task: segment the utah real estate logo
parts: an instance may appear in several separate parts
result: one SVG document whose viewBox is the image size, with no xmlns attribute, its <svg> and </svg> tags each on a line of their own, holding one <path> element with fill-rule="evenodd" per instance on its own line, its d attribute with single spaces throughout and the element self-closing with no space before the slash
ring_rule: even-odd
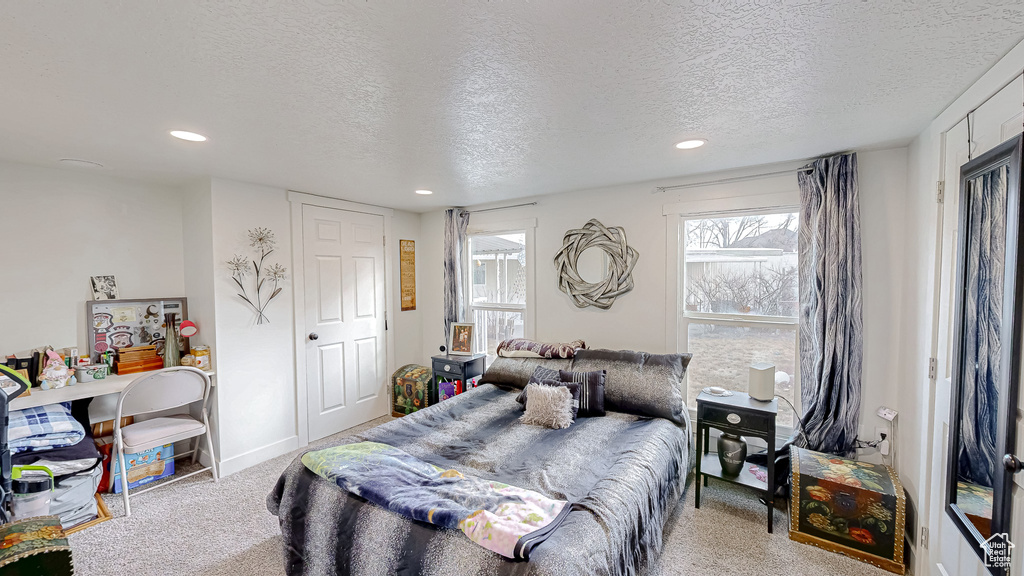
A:
<svg viewBox="0 0 1024 576">
<path fill-rule="evenodd" d="M 984 551 L 984 559 L 986 567 L 1009 569 L 1011 565 L 1011 552 L 1015 545 L 1010 541 L 1007 533 L 998 533 L 993 535 L 987 540 L 980 545 Z"/>
</svg>

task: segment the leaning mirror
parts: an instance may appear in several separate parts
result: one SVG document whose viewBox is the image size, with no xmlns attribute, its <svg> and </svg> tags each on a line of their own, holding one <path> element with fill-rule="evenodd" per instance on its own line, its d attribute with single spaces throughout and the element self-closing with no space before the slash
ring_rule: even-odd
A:
<svg viewBox="0 0 1024 576">
<path fill-rule="evenodd" d="M 1013 475 L 1020 470 L 1020 463 L 1014 455 L 1018 385 L 1020 377 L 1021 323 L 1015 312 L 1021 310 L 1024 284 L 1020 240 L 1021 137 L 1016 137 L 961 167 L 960 189 L 959 238 L 957 250 L 956 295 L 949 450 L 947 462 L 946 510 L 953 522 L 984 560 L 986 543 L 995 536 L 1009 533 Z M 1004 568 L 989 567 L 991 574 L 1007 574 Z"/>
</svg>

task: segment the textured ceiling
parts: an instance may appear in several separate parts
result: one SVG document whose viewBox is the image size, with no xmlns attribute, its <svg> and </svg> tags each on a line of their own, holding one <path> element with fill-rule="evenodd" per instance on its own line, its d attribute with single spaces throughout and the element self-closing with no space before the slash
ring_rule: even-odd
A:
<svg viewBox="0 0 1024 576">
<path fill-rule="evenodd" d="M 415 210 L 609 185 L 801 158 L 844 149 L 906 142 L 1024 36 L 1024 2 L 947 0 L 571 1 L 367 1 L 191 2 L 193 1 L 5 1 L 0 26 L 0 158 L 49 165 L 66 156 L 105 163 L 108 173 L 172 183 L 212 175 Z M 183 143 L 166 136 L 170 129 L 194 130 L 210 137 L 206 144 Z M 691 136 L 707 138 L 710 144 L 696 151 L 677 151 L 672 144 Z M 414 196 L 415 188 L 433 189 L 433 197 Z"/>
</svg>

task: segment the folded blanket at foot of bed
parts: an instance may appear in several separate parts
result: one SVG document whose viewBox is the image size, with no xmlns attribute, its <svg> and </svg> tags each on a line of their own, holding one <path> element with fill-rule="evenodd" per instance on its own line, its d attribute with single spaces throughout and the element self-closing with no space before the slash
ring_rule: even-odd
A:
<svg viewBox="0 0 1024 576">
<path fill-rule="evenodd" d="M 42 406 L 11 411 L 9 417 L 8 439 L 12 455 L 28 450 L 39 451 L 69 446 L 79 443 L 85 436 L 85 429 L 71 414 L 69 404 L 48 404 Z"/>
<path fill-rule="evenodd" d="M 536 492 L 434 466 L 387 444 L 371 442 L 360 442 L 307 453 L 301 457 L 303 464 L 314 473 L 331 481 L 347 491 L 391 511 L 416 520 L 447 528 L 460 530 L 474 542 L 487 549 L 512 559 L 528 559 L 530 550 L 554 531 L 570 511 L 566 501 L 550 499 Z"/>
</svg>

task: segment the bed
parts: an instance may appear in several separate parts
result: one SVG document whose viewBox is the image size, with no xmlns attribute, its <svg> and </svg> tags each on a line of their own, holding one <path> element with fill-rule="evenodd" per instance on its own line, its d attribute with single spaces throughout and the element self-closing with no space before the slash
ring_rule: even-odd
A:
<svg viewBox="0 0 1024 576">
<path fill-rule="evenodd" d="M 684 405 L 673 419 L 608 410 L 605 417 L 579 418 L 570 428 L 557 430 L 519 423 L 522 410 L 516 399 L 520 389 L 502 385 L 486 384 L 429 408 L 343 439 L 343 443 L 377 442 L 394 446 L 428 463 L 533 490 L 571 503 L 572 509 L 556 531 L 532 551 L 528 562 L 508 560 L 473 543 L 460 532 L 412 520 L 376 506 L 345 491 L 306 468 L 298 458 L 285 470 L 268 499 L 268 509 L 279 518 L 284 542 L 285 567 L 288 575 L 402 574 L 496 574 L 517 575 L 550 574 L 641 574 L 660 554 L 665 522 L 683 495 L 691 463 L 691 429 Z"/>
</svg>

